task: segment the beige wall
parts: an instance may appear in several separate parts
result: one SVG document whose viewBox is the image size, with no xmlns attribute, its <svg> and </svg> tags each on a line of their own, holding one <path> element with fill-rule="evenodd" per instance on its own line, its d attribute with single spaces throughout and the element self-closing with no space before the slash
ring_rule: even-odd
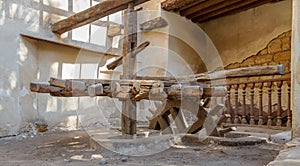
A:
<svg viewBox="0 0 300 166">
<path fill-rule="evenodd" d="M 225 66 L 229 64 L 242 61 L 248 57 L 252 55 L 256 55 L 257 52 L 265 47 L 273 38 L 286 31 L 291 30 L 291 26 L 292 6 L 291 4 L 292 0 L 286 0 L 284 1 L 265 5 L 252 9 L 233 15 L 224 17 L 207 22 L 200 25 L 201 28 L 206 32 L 213 42 L 217 48 L 222 58 L 223 62 Z"/>
</svg>

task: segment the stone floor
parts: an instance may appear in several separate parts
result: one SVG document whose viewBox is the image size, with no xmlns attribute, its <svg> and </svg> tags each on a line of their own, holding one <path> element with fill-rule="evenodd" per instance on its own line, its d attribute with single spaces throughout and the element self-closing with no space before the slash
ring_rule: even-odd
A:
<svg viewBox="0 0 300 166">
<path fill-rule="evenodd" d="M 299 166 L 300 164 L 300 138 L 297 138 L 293 140 L 287 143 L 286 142 L 285 149 L 281 151 L 277 157 L 274 161 L 269 163 L 268 166 Z"/>
</svg>

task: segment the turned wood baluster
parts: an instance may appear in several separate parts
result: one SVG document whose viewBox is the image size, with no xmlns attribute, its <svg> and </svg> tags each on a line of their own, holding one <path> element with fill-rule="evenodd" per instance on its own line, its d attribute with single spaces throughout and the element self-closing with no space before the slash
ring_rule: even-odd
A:
<svg viewBox="0 0 300 166">
<path fill-rule="evenodd" d="M 234 124 L 238 124 L 240 122 L 238 114 L 238 104 L 239 106 L 238 97 L 238 92 L 239 84 L 235 84 L 237 85 L 234 85 L 235 92 L 234 96 L 235 94 L 235 105 L 234 118 L 235 116 L 234 120 Z"/>
<path fill-rule="evenodd" d="M 292 127 L 291 111 L 290 107 L 291 105 L 290 106 L 291 102 L 290 90 L 291 88 L 291 81 L 289 81 L 291 80 L 287 81 L 287 84 L 288 88 L 287 86 L 288 100 L 287 115 L 287 127 Z"/>
<path fill-rule="evenodd" d="M 241 123 L 243 124 L 247 124 L 246 115 L 246 90 L 247 84 L 242 84 L 242 118 Z"/>
<path fill-rule="evenodd" d="M 272 124 L 272 86 L 273 82 L 267 82 L 268 94 L 268 117 L 267 126 L 271 126 Z"/>
<path fill-rule="evenodd" d="M 263 125 L 263 114 L 262 116 L 263 108 L 263 93 L 262 95 L 263 89 L 263 83 L 258 83 L 259 93 L 259 118 L 258 125 Z"/>
<path fill-rule="evenodd" d="M 282 85 L 282 81 L 277 81 L 276 86 L 277 84 L 277 94 L 278 98 L 277 109 L 277 119 L 276 124 L 277 126 L 281 126 L 282 125 L 281 114 L 281 104 L 282 106 L 281 101 Z"/>
<path fill-rule="evenodd" d="M 254 109 L 253 111 L 254 105 L 254 91 L 255 83 L 250 83 L 249 85 L 248 83 L 250 90 L 250 125 L 254 125 L 255 124 L 254 115 Z"/>
<path fill-rule="evenodd" d="M 231 85 L 227 85 L 227 108 L 228 106 L 227 110 L 227 114 L 232 115 L 231 112 L 232 114 L 231 100 L 230 102 L 231 98 Z M 228 118 L 227 121 L 227 123 L 231 123 L 231 118 Z"/>
</svg>

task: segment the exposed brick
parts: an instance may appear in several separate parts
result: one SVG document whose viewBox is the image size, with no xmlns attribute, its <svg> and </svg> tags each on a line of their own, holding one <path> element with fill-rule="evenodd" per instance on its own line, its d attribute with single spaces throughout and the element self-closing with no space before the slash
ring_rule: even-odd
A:
<svg viewBox="0 0 300 166">
<path fill-rule="evenodd" d="M 270 54 L 278 52 L 282 50 L 282 46 L 281 41 L 280 39 L 276 39 L 272 41 L 268 44 L 268 53 Z"/>
<path fill-rule="evenodd" d="M 265 63 L 269 63 L 272 62 L 273 58 L 273 55 L 267 54 L 269 55 L 261 55 L 256 57 L 255 60 L 255 64 L 258 65 Z"/>
<path fill-rule="evenodd" d="M 282 38 L 282 49 L 283 51 L 290 50 L 291 50 L 291 38 L 289 37 L 284 37 L 286 38 Z"/>
<path fill-rule="evenodd" d="M 274 55 L 274 62 L 286 61 L 290 61 L 291 59 L 291 51 L 286 51 L 282 52 L 279 52 Z"/>
</svg>

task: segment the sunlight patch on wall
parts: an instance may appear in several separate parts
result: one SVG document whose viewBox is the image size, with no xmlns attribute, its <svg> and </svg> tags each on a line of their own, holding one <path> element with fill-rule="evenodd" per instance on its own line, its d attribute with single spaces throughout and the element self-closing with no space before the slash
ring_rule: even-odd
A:
<svg viewBox="0 0 300 166">
<path fill-rule="evenodd" d="M 57 98 L 48 98 L 46 104 L 47 102 L 46 111 L 47 112 L 56 112 L 58 108 L 57 102 Z"/>
<path fill-rule="evenodd" d="M 58 62 L 55 62 L 51 65 L 50 70 L 50 76 L 53 77 L 57 77 L 58 76 L 58 72 L 59 64 Z"/>
<path fill-rule="evenodd" d="M 74 79 L 79 78 L 80 68 L 80 64 L 75 64 L 63 63 L 62 66 L 62 79 Z"/>
<path fill-rule="evenodd" d="M 98 68 L 98 64 L 82 64 L 81 67 L 81 74 L 80 78 L 83 79 L 96 79 L 97 77 Z"/>
<path fill-rule="evenodd" d="M 21 42 L 19 47 L 18 54 L 20 55 L 19 60 L 22 62 L 26 61 L 28 58 L 28 49 L 23 42 Z"/>
<path fill-rule="evenodd" d="M 15 70 L 14 72 L 13 70 L 10 74 L 9 78 L 10 86 L 11 89 L 15 89 L 17 85 L 17 78 Z"/>
</svg>

